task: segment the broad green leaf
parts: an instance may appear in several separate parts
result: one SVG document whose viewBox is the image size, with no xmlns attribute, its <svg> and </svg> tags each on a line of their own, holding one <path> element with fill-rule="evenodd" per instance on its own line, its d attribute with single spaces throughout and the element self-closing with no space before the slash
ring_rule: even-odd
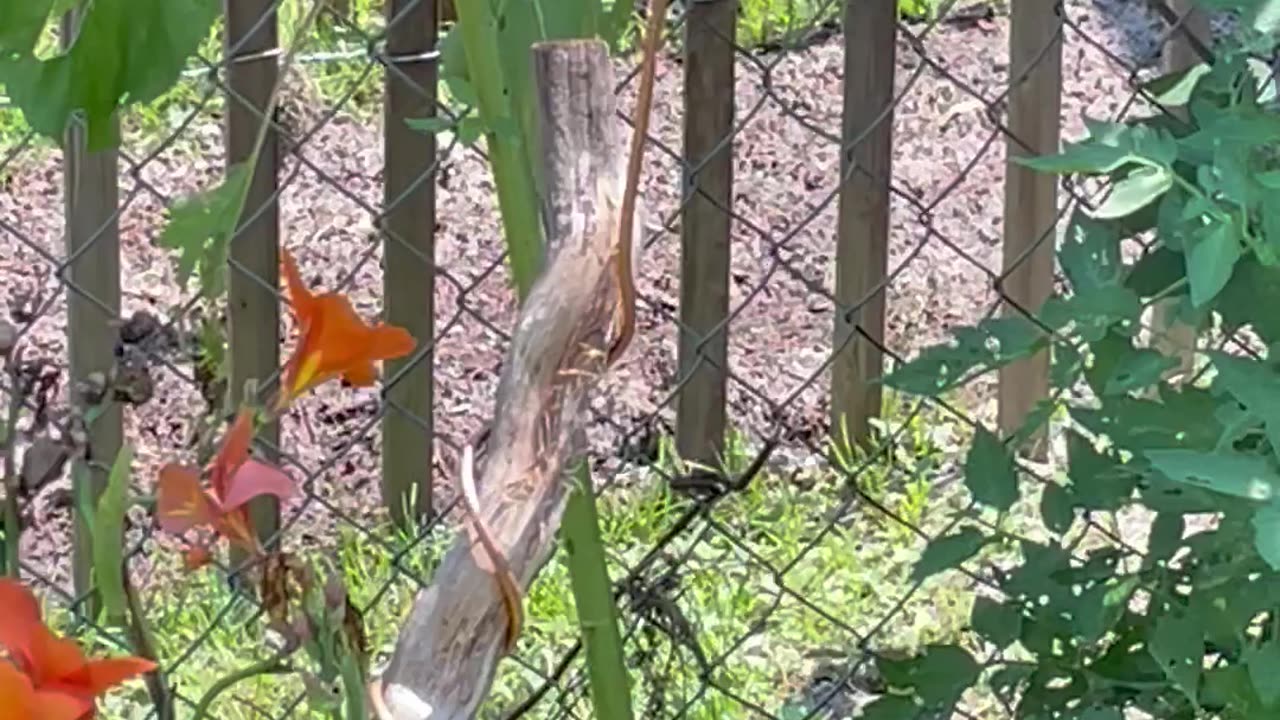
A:
<svg viewBox="0 0 1280 720">
<path fill-rule="evenodd" d="M 974 556 L 990 539 L 973 527 L 967 527 L 953 534 L 933 539 L 928 545 L 913 568 L 912 579 L 918 581 L 923 580 L 946 570 L 960 566 L 963 562 Z"/>
<path fill-rule="evenodd" d="M 1102 205 L 1095 209 L 1092 215 L 1097 218 L 1110 219 L 1125 217 L 1143 208 L 1163 195 L 1173 185 L 1173 175 L 1171 170 L 1161 167 L 1144 166 L 1132 171 L 1129 175 L 1113 184 L 1111 191 Z"/>
<path fill-rule="evenodd" d="M 1258 501 L 1269 501 L 1280 486 L 1280 477 L 1266 460 L 1260 456 L 1235 453 L 1222 453 L 1177 449 L 1147 450 L 1144 454 L 1156 469 L 1172 480 L 1233 496 Z"/>
<path fill-rule="evenodd" d="M 242 205 L 251 175 L 247 163 L 241 163 L 230 168 L 222 183 L 214 187 L 182 199 L 175 204 L 159 240 L 161 246 L 179 251 L 178 279 L 183 290 L 193 273 L 199 276 L 202 295 L 212 298 L 220 296 L 225 289 L 225 275 L 230 249 L 230 241 L 241 213 Z"/>
<path fill-rule="evenodd" d="M 984 320 L 976 326 L 957 329 L 951 342 L 927 348 L 914 359 L 896 369 L 881 380 L 889 387 L 913 394 L 934 397 L 965 383 L 978 374 L 1001 367 L 1018 359 L 1032 355 L 1047 343 L 1048 336 L 1029 319 L 1019 316 Z"/>
<path fill-rule="evenodd" d="M 970 624 L 974 631 L 998 648 L 1002 650 L 1012 643 L 1020 633 L 1022 618 L 1020 609 L 1015 604 L 999 602 L 980 595 L 974 601 L 970 619 Z"/>
<path fill-rule="evenodd" d="M 1105 287 L 1118 285 L 1123 279 L 1124 267 L 1120 252 L 1120 237 L 1113 223 L 1098 221 L 1078 209 L 1072 216 L 1071 221 L 1057 253 L 1058 259 L 1074 293 L 1079 294 Z"/>
<path fill-rule="evenodd" d="M 1268 565 L 1275 571 L 1280 571 L 1280 506 L 1274 501 L 1255 510 L 1252 520 L 1255 532 L 1254 544 L 1259 554 Z"/>
<path fill-rule="evenodd" d="M 1241 664 L 1237 663 L 1208 668 L 1204 672 L 1201 695 L 1199 699 L 1203 706 L 1229 708 L 1240 717 L 1252 720 L 1265 720 L 1275 714 L 1264 707 L 1254 688 L 1248 669 Z"/>
<path fill-rule="evenodd" d="M 1165 372 L 1177 366 L 1178 360 L 1153 350 L 1143 348 L 1135 350 L 1122 358 L 1112 370 L 1104 386 L 1104 393 L 1108 395 L 1117 395 L 1147 388 L 1159 382 Z"/>
<path fill-rule="evenodd" d="M 1150 81 L 1142 86 L 1144 90 L 1152 94 L 1158 103 L 1167 107 L 1185 106 L 1190 100 L 1193 91 L 1201 78 L 1211 71 L 1210 65 L 1201 62 L 1186 69 L 1167 74 Z"/>
<path fill-rule="evenodd" d="M 1072 611 L 1073 619 L 1073 631 L 1086 643 L 1095 643 L 1102 639 L 1114 626 L 1119 619 L 1134 591 L 1138 588 L 1140 579 L 1137 575 L 1121 578 L 1111 578 L 1096 584 L 1082 592 Z"/>
<path fill-rule="evenodd" d="M 0 56 L 11 53 L 25 55 L 32 53 L 35 49 L 39 38 L 47 24 L 54 4 L 54 0 L 0 0 Z"/>
<path fill-rule="evenodd" d="M 1248 669 L 1253 686 L 1259 698 L 1264 705 L 1274 705 L 1280 698 L 1280 639 L 1273 638 L 1258 646 L 1246 648 L 1244 662 Z"/>
<path fill-rule="evenodd" d="M 1073 418 L 1094 434 L 1108 436 L 1120 449 L 1137 452 L 1150 449 L 1181 448 L 1208 450 L 1215 447 L 1223 429 L 1213 414 L 1220 402 L 1212 394 L 1199 388 L 1187 387 L 1176 390 L 1163 385 L 1159 401 L 1127 396 L 1111 396 L 1102 398 L 1102 408 L 1073 407 L 1071 413 Z"/>
<path fill-rule="evenodd" d="M 1280 307 L 1280 266 L 1265 266 L 1253 257 L 1245 257 L 1238 262 L 1231 278 L 1213 305 L 1214 310 L 1221 314 L 1224 332 L 1228 333 L 1245 326 L 1251 327 L 1266 343 L 1280 341 L 1280 312 L 1258 312 L 1259 308 L 1269 308 Z"/>
<path fill-rule="evenodd" d="M 932 709 L 948 709 L 957 702 L 961 694 L 978 680 L 981 668 L 967 651 L 956 645 L 927 645 L 920 654 L 902 661 L 879 656 L 877 665 L 886 682 L 893 688 L 911 688 L 924 704 Z"/>
<path fill-rule="evenodd" d="M 127 613 L 127 604 L 124 582 L 124 561 L 123 552 L 125 515 L 127 510 L 133 453 L 130 445 L 126 444 L 120 449 L 109 473 L 106 487 L 99 498 L 95 514 L 92 555 L 97 589 L 101 597 L 108 620 L 114 623 L 123 623 Z"/>
<path fill-rule="evenodd" d="M 1013 457 L 996 435 L 979 425 L 966 457 L 965 468 L 965 484 L 974 499 L 981 504 L 1003 511 L 1007 511 L 1018 498 L 1017 476 Z"/>
<path fill-rule="evenodd" d="M 1085 119 L 1091 137 L 1076 143 L 1065 143 L 1061 153 L 1030 158 L 1015 156 L 1014 161 L 1040 171 L 1061 174 L 1075 174 L 1082 173 L 1103 174 L 1110 173 L 1130 163 L 1141 162 L 1168 165 L 1176 158 L 1177 146 L 1173 138 L 1166 133 L 1143 126 L 1101 122 Z"/>
<path fill-rule="evenodd" d="M 1189 281 L 1191 300 L 1195 307 L 1202 307 L 1215 298 L 1230 279 L 1235 266 L 1241 255 L 1240 228 L 1233 220 L 1216 222 L 1190 239 L 1190 246 L 1186 254 L 1186 273 Z"/>
<path fill-rule="evenodd" d="M 1053 345 L 1052 350 L 1050 377 L 1051 386 L 1056 389 L 1073 388 L 1080 377 L 1087 367 L 1085 358 L 1075 346 L 1064 342 L 1058 342 Z"/>
<path fill-rule="evenodd" d="M 1148 649 L 1166 676 L 1194 703 L 1198 695 L 1198 683 L 1204 658 L 1203 634 L 1194 616 L 1165 615 L 1159 619 L 1149 640 Z"/>
<path fill-rule="evenodd" d="M 1105 455 L 1097 451 L 1089 440 L 1078 433 L 1069 431 L 1067 439 L 1069 491 L 1075 505 L 1094 510 L 1115 510 L 1125 504 L 1131 496 L 1137 480 L 1132 473 L 1122 468 L 1118 460 L 1109 455 Z"/>
<path fill-rule="evenodd" d="M 1071 494 L 1060 485 L 1054 482 L 1047 482 L 1042 493 L 1040 508 L 1041 520 L 1050 531 L 1060 534 L 1065 533 L 1071 526 L 1075 518 Z"/>
<path fill-rule="evenodd" d="M 1219 352 L 1214 352 L 1209 355 L 1218 374 L 1214 383 L 1215 387 L 1221 386 L 1242 405 L 1264 422 L 1268 439 L 1274 452 L 1280 456 L 1280 373 L 1260 361 Z"/>
<path fill-rule="evenodd" d="M 1160 513 L 1153 521 L 1148 542 L 1148 552 L 1143 562 L 1152 562 L 1170 559 L 1182 544 L 1182 539 L 1185 532 L 1185 521 L 1182 515 L 1171 513 Z"/>
<path fill-rule="evenodd" d="M 1145 298 L 1157 295 L 1162 295 L 1185 277 L 1185 267 L 1182 254 L 1166 247 L 1160 246 L 1145 253 L 1133 265 L 1125 281 L 1125 286 L 1135 291 L 1141 297 Z M 1165 234 L 1162 230 L 1160 234 L 1163 241 Z M 1170 296 L 1176 297 L 1176 292 Z"/>
<path fill-rule="evenodd" d="M 83 112 L 88 130 L 88 149 L 93 152 L 115 145 L 118 139 L 110 121 L 120 107 L 153 101 L 177 82 L 186 62 L 208 36 L 214 20 L 220 13 L 223 5 L 216 0 L 96 0 L 91 3 L 72 47 L 65 54 L 45 60 L 29 56 L 0 60 L 0 83 L 4 84 L 11 100 L 23 113 L 30 127 L 51 138 L 60 138 L 73 112 Z"/>
</svg>

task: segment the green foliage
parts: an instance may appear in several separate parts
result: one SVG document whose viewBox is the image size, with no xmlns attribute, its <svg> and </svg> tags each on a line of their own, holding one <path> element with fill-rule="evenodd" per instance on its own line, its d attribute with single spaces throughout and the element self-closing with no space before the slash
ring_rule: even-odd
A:
<svg viewBox="0 0 1280 720">
<path fill-rule="evenodd" d="M 72 44 L 63 54 L 47 59 L 35 57 L 35 45 L 56 3 L 51 0 L 5 0 L 0 6 L 0 14 L 7 26 L 0 38 L 0 82 L 32 128 L 50 138 L 60 138 L 73 114 L 82 114 L 87 128 L 89 150 L 101 150 L 119 142 L 110 120 L 121 107 L 152 101 L 171 87 L 220 12 L 221 4 L 215 0 L 96 0 L 88 5 Z"/>
<path fill-rule="evenodd" d="M 201 294 L 207 298 L 220 298 L 226 289 L 226 272 L 230 251 L 230 241 L 240 214 L 251 177 L 249 164 L 241 163 L 230 168 L 225 178 L 217 185 L 202 192 L 183 198 L 175 204 L 159 240 L 161 246 L 178 251 L 179 257 L 177 262 L 179 283 L 185 289 L 187 281 L 194 275 L 198 278 Z"/>
<path fill-rule="evenodd" d="M 114 623 L 122 623 L 126 617 L 127 605 L 124 581 L 124 521 L 128 507 L 133 451 L 126 443 L 120 450 L 113 464 L 108 477 L 107 486 L 99 498 L 92 528 L 93 545 L 92 553 L 96 583 L 108 619 Z"/>
<path fill-rule="evenodd" d="M 1073 213 L 1057 254 L 1067 285 L 1027 319 L 1004 318 L 957 330 L 954 342 L 928 349 L 884 378 L 886 385 L 933 398 L 972 378 L 1046 347 L 1053 351 L 1052 383 L 1065 409 L 1065 472 L 1042 483 L 1020 478 L 998 437 L 980 428 L 972 440 L 965 469 L 975 522 L 930 542 L 915 571 L 922 578 L 967 564 L 992 585 L 974 604 L 969 627 L 983 646 L 1002 651 L 981 667 L 983 681 L 1014 708 L 1016 718 L 1121 718 L 1128 709 L 1163 718 L 1259 719 L 1280 713 L 1278 594 L 1280 585 L 1280 369 L 1275 311 L 1280 273 L 1280 121 L 1271 84 L 1244 51 L 1257 47 L 1256 37 L 1244 37 L 1215 62 L 1148 83 L 1148 91 L 1185 111 L 1186 123 L 1162 112 L 1120 123 L 1088 121 L 1088 136 L 1049 156 L 1019 160 L 1046 173 L 1091 175 L 1110 184 L 1099 205 Z M 980 683 L 966 650 L 947 648 L 952 669 L 929 672 L 929 654 L 879 663 L 900 693 L 871 706 L 873 716 L 945 714 L 960 691 Z M 1177 362 L 1150 348 L 1138 320 L 1157 301 L 1172 302 L 1177 320 L 1193 327 L 1209 349 L 1196 356 L 1201 371 L 1189 385 L 1173 386 L 1165 376 Z M 1124 510 L 1123 537 L 1145 536 L 1145 552 L 1138 554 L 1084 523 L 1080 510 L 1097 522 Z M 1003 512 L 1028 500 L 1038 502 L 1037 531 L 1013 534 Z M 1254 32 L 1275 30 L 1280 4 L 1254 1 L 1246 10 Z M 1121 256 L 1120 242 L 1153 231 L 1155 240 L 1137 259 Z M 978 553 L 988 548 L 1018 548 L 1016 559 Z M 993 574 L 975 567 L 984 560 L 1001 565 Z M 1224 342 L 1224 333 L 1242 334 L 1240 345 Z"/>
</svg>

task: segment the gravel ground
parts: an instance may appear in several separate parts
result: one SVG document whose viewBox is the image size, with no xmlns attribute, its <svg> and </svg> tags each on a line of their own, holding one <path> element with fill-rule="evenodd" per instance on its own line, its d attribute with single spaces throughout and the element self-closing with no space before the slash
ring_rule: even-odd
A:
<svg viewBox="0 0 1280 720">
<path fill-rule="evenodd" d="M 838 146 L 806 126 L 839 133 L 843 54 L 839 36 L 785 55 L 741 55 L 737 73 L 739 118 L 749 118 L 735 146 L 735 212 L 732 299 L 730 419 L 747 431 L 765 431 L 774 406 L 793 433 L 792 457 L 809 452 L 803 442 L 824 432 L 826 378 L 818 372 L 828 353 L 831 324 Z M 976 23 L 940 25 L 917 46 L 900 41 L 894 179 L 888 345 L 903 356 L 948 337 L 950 328 L 980 319 L 993 305 L 992 274 L 1000 268 L 1004 145 L 985 110 L 1000 98 L 1007 72 L 1008 21 L 1001 17 Z M 513 326 L 514 306 L 498 261 L 500 242 L 488 171 L 475 153 L 456 147 L 445 161 L 439 181 L 437 255 L 443 273 L 437 290 L 436 427 L 450 440 L 466 438 L 489 418 L 507 330 Z M 680 65 L 668 57 L 660 64 L 653 132 L 664 146 L 650 150 L 643 197 L 651 213 L 639 283 L 642 300 L 636 344 L 606 385 L 590 430 L 595 457 L 603 459 L 671 420 L 675 393 L 679 167 L 672 154 L 681 144 Z M 358 309 L 369 317 L 378 311 L 381 280 L 376 253 L 364 263 L 381 190 L 381 129 L 339 113 L 316 131 L 300 153 L 307 161 L 287 160 L 281 206 L 283 235 L 312 284 L 329 289 L 345 281 Z M 223 165 L 219 119 L 206 111 L 185 130 L 185 142 L 163 149 L 137 172 L 123 162 L 121 234 L 125 315 L 143 308 L 172 323 L 172 311 L 191 295 L 179 289 L 168 253 L 154 245 L 166 200 L 213 184 Z M 329 386 L 303 402 L 284 423 L 282 444 L 310 472 L 318 472 L 315 492 L 332 505 L 312 504 L 303 510 L 301 538 L 323 537 L 336 509 L 359 520 L 377 511 L 377 393 Z M 12 311 L 35 295 L 53 302 L 25 332 L 33 351 L 60 362 L 65 356 L 65 301 L 43 253 L 62 256 L 62 175 L 58 159 L 27 152 L 8 166 L 0 199 L 0 282 Z M 1137 2 L 1074 0 L 1067 11 L 1080 30 L 1068 29 L 1064 59 L 1064 134 L 1078 136 L 1083 115 L 1114 118 L 1130 96 L 1126 63 L 1152 56 L 1159 24 Z M 166 363 L 155 365 L 156 399 L 143 410 L 126 412 L 127 435 L 135 445 L 144 486 L 159 464 L 176 456 L 186 459 L 191 420 L 205 409 L 175 331 L 152 342 Z M 26 557 L 66 578 L 67 508 L 56 494 L 45 493 L 34 507 L 35 527 L 26 535 Z M 990 382 L 970 392 L 971 411 L 990 413 Z M 320 120 L 321 110 L 310 110 L 299 122 Z M 453 453 L 442 442 L 436 453 L 449 462 Z M 153 147 L 137 147 L 130 157 L 145 157 Z"/>
</svg>

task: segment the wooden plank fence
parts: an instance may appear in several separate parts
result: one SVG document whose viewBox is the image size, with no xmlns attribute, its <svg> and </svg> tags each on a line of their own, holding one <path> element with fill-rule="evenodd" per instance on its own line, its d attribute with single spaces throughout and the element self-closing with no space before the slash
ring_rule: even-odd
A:
<svg viewBox="0 0 1280 720">
<path fill-rule="evenodd" d="M 436 97 L 436 1 L 387 0 L 385 139 L 384 237 L 387 320 L 408 328 L 420 344 L 416 356 L 386 365 L 388 411 L 383 420 L 383 499 L 391 516 L 402 524 L 430 516 L 433 428 L 432 370 L 436 143 L 430 135 L 408 130 L 403 119 L 433 114 Z M 682 45 L 685 103 L 683 154 L 686 165 L 681 224 L 680 330 L 676 446 L 684 459 L 714 463 L 725 442 L 732 238 L 735 31 L 737 0 L 697 0 L 688 4 Z M 834 251 L 837 305 L 832 336 L 832 430 L 845 426 L 855 441 L 865 438 L 883 403 L 875 381 L 885 370 L 879 343 L 885 331 L 895 59 L 897 25 L 894 0 L 845 0 L 845 92 L 838 229 Z M 120 291 L 116 152 L 87 154 L 77 130 L 68 135 L 65 162 L 70 294 L 68 333 L 73 379 L 82 380 L 111 366 L 114 341 L 106 317 L 119 311 Z M 232 244 L 228 291 L 233 399 L 251 379 L 262 383 L 279 375 L 280 300 L 270 285 L 279 278 L 278 141 L 272 132 L 259 161 L 244 216 Z M 1008 153 L 1055 151 L 1059 143 L 1062 25 L 1055 0 L 1026 0 L 1012 4 Z M 1035 310 L 1051 292 L 1058 185 L 1056 177 L 1007 166 L 1003 289 L 1019 307 Z M 228 47 L 231 51 L 227 121 L 228 163 L 247 159 L 278 73 L 275 0 L 242 0 L 227 4 Z M 1011 432 L 1048 391 L 1047 354 L 1002 370 L 999 389 L 1000 427 Z M 97 492 L 122 441 L 119 410 L 98 419 L 90 442 L 96 466 L 76 477 Z M 88 591 L 90 559 L 85 553 L 83 528 L 78 528 L 75 562 L 77 590 Z M 254 509 L 260 535 L 270 538 L 280 521 L 278 508 L 263 501 Z M 274 443 L 279 429 L 272 427 L 265 438 Z"/>
</svg>

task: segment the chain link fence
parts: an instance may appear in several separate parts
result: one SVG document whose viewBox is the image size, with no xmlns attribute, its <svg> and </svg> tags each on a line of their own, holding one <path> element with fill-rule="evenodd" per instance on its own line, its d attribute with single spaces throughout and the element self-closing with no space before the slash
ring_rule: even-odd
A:
<svg viewBox="0 0 1280 720">
<path fill-rule="evenodd" d="M 935 403 L 886 392 L 865 443 L 853 448 L 830 422 L 836 317 L 855 318 L 852 343 L 894 365 L 1007 305 L 1029 301 L 1004 289 L 1056 236 L 1006 238 L 1010 17 L 1002 6 L 948 4 L 934 20 L 898 20 L 892 98 L 892 172 L 887 178 L 850 163 L 844 84 L 876 68 L 872 59 L 847 60 L 840 3 L 742 0 L 727 25 L 710 2 L 673 7 L 668 48 L 661 59 L 642 197 L 646 212 L 636 343 L 599 388 L 586 424 L 637 710 L 645 718 L 848 718 L 886 690 L 871 655 L 965 640 L 972 598 L 990 579 L 983 569 L 917 581 L 911 571 L 927 543 L 973 513 L 962 482 L 963 449 L 975 423 L 997 423 L 996 378 L 984 375 Z M 409 138 L 401 124 L 431 107 L 435 50 L 396 39 L 397 23 L 423 22 L 416 2 L 398 3 L 392 13 L 360 0 L 329 3 L 306 38 L 293 38 L 307 7 L 284 0 L 241 30 L 244 47 L 205 47 L 193 68 L 162 99 L 124 114 L 119 155 L 64 152 L 28 129 L 15 109 L 0 114 L 0 277 L 16 353 L 4 381 L 8 497 L 22 517 L 21 575 L 42 591 L 62 628 L 108 649 L 133 648 L 134 640 L 88 613 L 83 538 L 77 543 L 74 449 L 91 448 L 84 477 L 102 479 L 122 438 L 134 449 L 133 492 L 146 499 L 164 462 L 201 460 L 209 431 L 225 425 L 244 380 L 280 365 L 272 339 L 291 336 L 279 310 L 274 243 L 294 254 L 312 289 L 345 293 L 367 319 L 382 311 L 388 274 L 435 284 L 395 289 L 401 318 L 424 314 L 414 355 L 387 369 L 378 388 L 324 386 L 291 409 L 262 448 L 301 482 L 301 495 L 281 508 L 279 536 L 287 549 L 327 555 L 342 568 L 379 665 L 455 528 L 453 477 L 460 448 L 489 421 L 500 368 L 516 314 L 486 157 L 463 130 Z M 128 515 L 129 565 L 181 718 L 219 677 L 274 655 L 261 610 L 226 565 L 187 573 L 175 544 L 140 506 Z M 1050 37 L 1062 40 L 1061 134 L 1080 136 L 1084 117 L 1118 119 L 1151 106 L 1138 84 L 1158 74 L 1179 17 L 1140 3 L 1074 0 L 1059 5 Z M 210 275 L 181 279 L 175 250 L 159 241 L 166 210 L 181 198 L 216 184 L 256 123 L 282 49 L 297 46 L 298 61 L 286 76 L 274 127 L 278 150 L 261 161 L 277 175 L 251 191 L 248 220 L 232 240 L 226 281 L 231 301 L 202 293 Z M 592 716 L 566 571 L 558 555 L 542 572 L 525 602 L 530 618 L 516 653 L 504 662 L 482 717 L 583 718 Z M 714 110 L 705 85 L 683 84 L 690 38 L 731 42 L 730 132 L 690 164 L 690 122 Z M 858 177 L 887 191 L 885 273 L 839 252 L 841 190 Z M 231 719 L 308 717 L 306 685 L 295 675 L 265 675 L 237 685 L 213 706 L 213 717 Z M 429 513 L 409 531 L 394 526 L 382 496 L 387 427 L 421 478 L 431 464 Z M 968 718 L 1013 717 L 1008 698 L 969 692 L 957 712 Z M 616 59 L 621 116 L 632 111 L 637 61 L 628 53 Z M 106 717 L 150 717 L 140 695 L 110 698 Z M 1086 184 L 1065 183 L 1057 195 L 1061 219 L 1088 195 Z M 853 302 L 836 293 L 840 272 L 867 273 Z M 72 401 L 105 394 L 109 401 L 88 420 Z M 278 48 L 260 30 L 273 16 L 280 26 Z M 691 255 L 714 266 L 690 277 Z M 460 111 L 445 91 L 439 114 Z M 1120 548 L 1122 532 L 1096 524 Z M 691 387 L 701 405 L 681 406 Z"/>
</svg>

